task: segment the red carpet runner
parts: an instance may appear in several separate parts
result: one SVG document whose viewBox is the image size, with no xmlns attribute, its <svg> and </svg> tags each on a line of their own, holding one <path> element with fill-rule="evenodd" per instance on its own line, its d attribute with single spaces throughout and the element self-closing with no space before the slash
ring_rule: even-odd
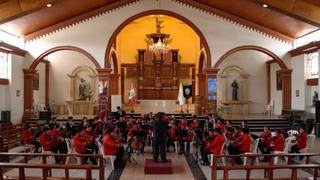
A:
<svg viewBox="0 0 320 180">
<path fill-rule="evenodd" d="M 168 159 L 167 162 L 163 163 L 161 161 L 156 163 L 151 159 L 146 159 L 145 162 L 144 173 L 147 174 L 172 174 L 173 172 L 172 163 L 171 159 Z"/>
</svg>

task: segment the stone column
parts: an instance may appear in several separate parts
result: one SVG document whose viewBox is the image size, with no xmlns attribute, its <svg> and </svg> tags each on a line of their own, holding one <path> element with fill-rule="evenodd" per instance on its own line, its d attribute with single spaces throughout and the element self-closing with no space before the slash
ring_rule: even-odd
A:
<svg viewBox="0 0 320 180">
<path fill-rule="evenodd" d="M 285 109 L 291 109 L 291 97 L 291 82 L 292 70 L 290 69 L 281 69 L 283 70 L 279 70 L 282 82 L 282 108 Z"/>
<path fill-rule="evenodd" d="M 24 119 L 27 119 L 33 116 L 33 84 L 34 78 L 36 71 L 37 70 L 29 69 L 25 69 L 23 70 L 24 74 Z"/>
</svg>

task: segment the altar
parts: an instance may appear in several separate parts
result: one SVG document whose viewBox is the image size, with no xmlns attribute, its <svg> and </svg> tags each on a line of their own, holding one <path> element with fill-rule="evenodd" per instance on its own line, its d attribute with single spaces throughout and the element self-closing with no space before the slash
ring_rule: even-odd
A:
<svg viewBox="0 0 320 180">
<path fill-rule="evenodd" d="M 221 106 L 223 113 L 223 115 L 238 114 L 239 110 L 240 110 L 240 113 L 240 114 L 244 115 L 248 115 L 249 113 L 249 107 L 250 101 L 235 101 L 229 100 L 231 101 L 221 101 L 219 102 L 223 105 Z M 238 108 L 240 105 L 240 109 L 239 108 Z M 233 114 L 232 112 L 233 109 Z"/>
<path fill-rule="evenodd" d="M 155 113 L 159 112 L 172 113 L 176 113 L 176 100 L 140 100 L 141 113 L 147 113 L 151 112 Z"/>
</svg>

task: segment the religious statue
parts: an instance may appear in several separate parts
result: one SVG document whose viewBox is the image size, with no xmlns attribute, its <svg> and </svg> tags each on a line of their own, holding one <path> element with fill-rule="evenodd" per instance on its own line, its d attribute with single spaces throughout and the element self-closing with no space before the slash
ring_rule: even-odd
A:
<svg viewBox="0 0 320 180">
<path fill-rule="evenodd" d="M 312 101 L 312 107 L 315 107 L 316 105 L 316 101 L 318 101 L 319 100 L 318 93 L 317 91 L 314 91 L 314 95 Z"/>
<path fill-rule="evenodd" d="M 231 85 L 232 87 L 232 100 L 234 101 L 238 101 L 238 89 L 239 87 L 237 82 L 235 81 L 237 80 L 234 80 Z"/>
<path fill-rule="evenodd" d="M 79 96 L 78 100 L 90 100 L 93 92 L 89 83 L 87 83 L 85 79 L 81 78 L 80 77 L 79 92 Z"/>
</svg>

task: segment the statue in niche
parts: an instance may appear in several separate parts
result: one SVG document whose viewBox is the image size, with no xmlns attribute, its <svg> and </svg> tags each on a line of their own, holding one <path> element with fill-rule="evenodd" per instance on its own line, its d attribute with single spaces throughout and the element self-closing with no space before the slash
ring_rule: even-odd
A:
<svg viewBox="0 0 320 180">
<path fill-rule="evenodd" d="M 78 100 L 83 101 L 83 100 L 87 100 L 87 101 L 91 100 L 91 97 L 93 92 L 91 87 L 89 83 L 88 84 L 84 78 L 80 78 L 79 91 L 79 96 Z"/>
<path fill-rule="evenodd" d="M 319 99 L 317 90 L 316 92 L 315 90 L 314 93 L 312 100 L 312 107 L 315 107 L 316 105 L 316 101 L 320 100 Z"/>
<path fill-rule="evenodd" d="M 232 100 L 234 101 L 238 101 L 238 88 L 239 88 L 238 84 L 236 80 L 234 80 L 231 85 L 232 87 Z"/>
</svg>

